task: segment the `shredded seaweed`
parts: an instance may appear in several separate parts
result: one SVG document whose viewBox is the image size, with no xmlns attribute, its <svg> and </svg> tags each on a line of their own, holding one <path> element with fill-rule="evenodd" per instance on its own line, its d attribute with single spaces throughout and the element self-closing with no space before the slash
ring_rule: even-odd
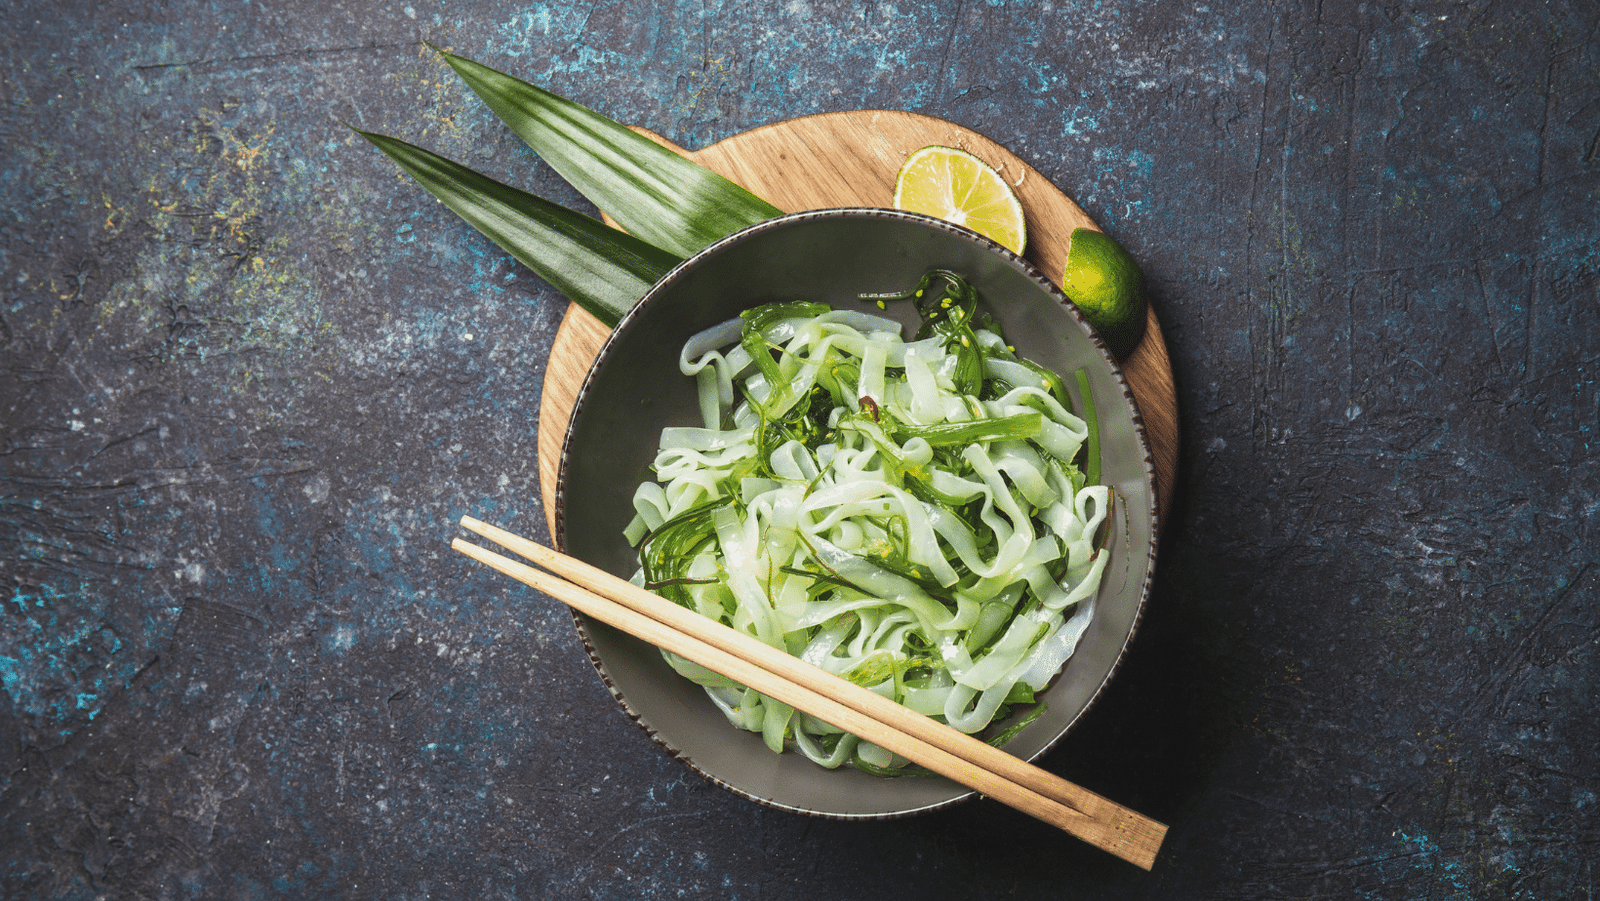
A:
<svg viewBox="0 0 1600 901">
<path fill-rule="evenodd" d="M 1097 544 L 1110 495 L 1100 484 L 1098 434 L 1085 373 L 1077 373 L 1077 399 L 1058 376 L 1016 355 L 984 312 L 978 292 L 956 272 L 931 269 L 908 291 L 868 299 L 915 305 L 920 322 L 909 342 L 893 320 L 802 302 L 761 305 L 742 314 L 724 349 L 688 361 L 702 392 L 703 417 L 719 430 L 667 430 L 655 462 L 656 480 L 640 487 L 636 500 L 642 584 L 872 690 L 973 734 L 1009 721 L 992 739 L 1007 741 L 1043 713 L 1035 697 L 1068 659 L 1090 618 L 1107 552 Z M 759 732 L 773 749 L 794 748 L 823 766 L 850 765 L 882 776 L 917 773 L 870 743 L 840 739 L 836 730 L 756 693 L 685 667 L 737 727 Z"/>
</svg>

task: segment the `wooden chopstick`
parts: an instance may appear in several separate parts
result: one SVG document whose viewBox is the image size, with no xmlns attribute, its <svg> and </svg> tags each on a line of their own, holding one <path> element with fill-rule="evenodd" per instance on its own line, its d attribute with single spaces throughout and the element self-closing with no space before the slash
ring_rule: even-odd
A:
<svg viewBox="0 0 1600 901">
<path fill-rule="evenodd" d="M 1143 868 L 1150 869 L 1167 827 L 979 740 L 907 708 L 597 568 L 472 517 L 463 517 L 460 525 L 546 568 L 548 573 L 457 538 L 452 547 L 594 618 L 699 664 L 1063 830 Z"/>
</svg>

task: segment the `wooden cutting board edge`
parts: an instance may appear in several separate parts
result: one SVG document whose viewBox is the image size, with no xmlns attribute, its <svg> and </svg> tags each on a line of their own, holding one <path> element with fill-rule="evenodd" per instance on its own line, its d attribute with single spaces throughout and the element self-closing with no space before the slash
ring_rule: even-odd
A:
<svg viewBox="0 0 1600 901">
<path fill-rule="evenodd" d="M 746 187 L 786 212 L 844 206 L 892 206 L 893 184 L 901 162 L 913 150 L 932 144 L 960 147 L 982 158 L 1008 178 L 1023 205 L 1028 225 L 1027 259 L 1050 277 L 1063 269 L 1071 232 L 1078 227 L 1102 230 L 1080 207 L 1027 163 L 985 136 L 945 120 L 903 111 L 869 110 L 819 114 L 773 123 L 725 139 L 698 151 L 688 151 L 643 128 L 638 132 Z M 569 306 L 553 342 L 541 395 L 537 448 L 542 499 L 551 536 L 556 534 L 555 500 L 567 424 L 590 366 L 609 334 L 608 328 L 575 305 Z M 1175 384 L 1164 338 L 1152 307 L 1143 341 L 1120 365 L 1136 401 L 1151 450 L 1160 517 L 1169 510 L 1176 477 L 1179 437 Z"/>
</svg>

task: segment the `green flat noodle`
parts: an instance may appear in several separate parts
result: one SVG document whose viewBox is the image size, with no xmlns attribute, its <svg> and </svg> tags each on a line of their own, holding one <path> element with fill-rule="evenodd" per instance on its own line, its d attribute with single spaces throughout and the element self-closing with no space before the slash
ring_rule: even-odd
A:
<svg viewBox="0 0 1600 901">
<path fill-rule="evenodd" d="M 908 343 L 893 320 L 811 304 L 770 304 L 691 339 L 680 356 L 680 370 L 699 384 L 704 427 L 666 429 L 654 465 L 656 479 L 638 488 L 629 539 L 640 546 L 639 582 L 664 596 L 966 732 L 980 733 L 1045 687 L 1070 656 L 1089 621 L 1108 552 L 1094 543 L 1111 501 L 1109 489 L 1088 479 L 1078 464 L 1096 437 L 1094 426 L 1074 413 L 1061 378 L 1015 355 L 977 306 L 977 294 L 956 274 L 935 270 L 899 299 L 915 301 L 924 324 Z M 699 684 L 736 727 L 760 733 L 774 752 L 791 746 L 824 767 L 851 764 L 871 773 L 895 773 L 906 763 L 883 750 L 669 654 L 674 669 Z"/>
</svg>

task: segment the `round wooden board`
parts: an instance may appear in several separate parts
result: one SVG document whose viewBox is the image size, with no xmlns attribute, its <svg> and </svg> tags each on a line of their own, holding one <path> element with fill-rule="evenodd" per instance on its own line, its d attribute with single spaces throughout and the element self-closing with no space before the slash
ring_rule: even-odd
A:
<svg viewBox="0 0 1600 901">
<path fill-rule="evenodd" d="M 726 139 L 699 151 L 686 151 L 649 132 L 640 132 L 741 185 L 787 212 L 847 206 L 891 207 L 895 178 L 905 157 L 928 144 L 960 147 L 988 162 L 1012 183 L 1024 208 L 1029 232 L 1025 257 L 1051 279 L 1063 272 L 1071 233 L 1078 227 L 1100 230 L 1084 211 L 1038 172 L 997 143 L 969 129 L 935 118 L 901 111 L 852 111 L 816 115 L 770 124 Z M 538 441 L 539 469 L 545 511 L 552 536 L 556 533 L 555 503 L 560 457 L 570 416 L 589 368 L 608 335 L 608 328 L 573 304 L 567 312 L 554 341 L 542 391 Z M 1159 510 L 1169 509 L 1176 474 L 1178 441 L 1176 393 L 1165 342 L 1152 309 L 1143 341 L 1121 365 L 1140 412 L 1152 450 Z"/>
</svg>

